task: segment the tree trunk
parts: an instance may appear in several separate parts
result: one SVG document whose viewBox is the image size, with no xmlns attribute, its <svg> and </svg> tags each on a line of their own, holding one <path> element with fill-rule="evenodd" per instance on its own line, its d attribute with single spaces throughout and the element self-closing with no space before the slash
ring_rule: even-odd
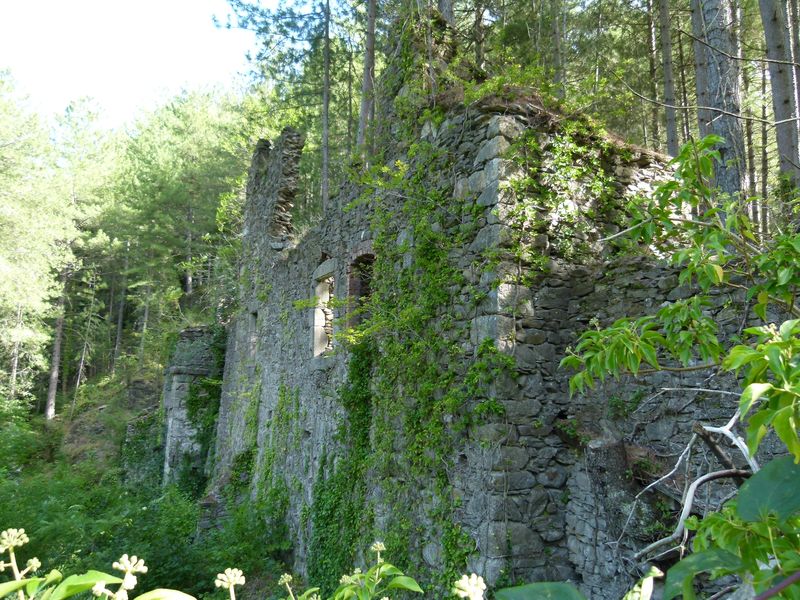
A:
<svg viewBox="0 0 800 600">
<path fill-rule="evenodd" d="M 672 50 L 671 27 L 668 0 L 657 0 L 659 4 L 659 25 L 661 40 L 662 64 L 664 79 L 664 95 L 666 122 L 666 130 L 667 152 L 674 157 L 679 153 L 679 142 L 677 126 L 676 102 L 672 56 Z"/>
<path fill-rule="evenodd" d="M 329 130 L 330 84 L 330 63 L 331 59 L 330 40 L 330 23 L 331 17 L 330 0 L 325 0 L 324 7 L 323 86 L 322 95 L 322 129 L 321 152 L 322 163 L 321 168 L 321 202 L 323 211 L 327 209 L 329 202 L 329 143 L 330 139 Z"/>
<path fill-rule="evenodd" d="M 438 0 L 438 9 L 447 24 L 452 27 L 455 27 L 456 22 L 454 12 L 453 0 Z"/>
<path fill-rule="evenodd" d="M 366 142 L 369 123 L 369 117 L 372 111 L 374 80 L 375 58 L 375 36 L 376 6 L 377 0 L 367 0 L 368 11 L 364 62 L 364 69 L 358 131 L 356 145 L 358 151 L 364 159 L 369 155 Z"/>
<path fill-rule="evenodd" d="M 690 119 L 688 105 L 689 107 L 688 88 L 686 79 L 686 64 L 683 49 L 683 38 L 680 34 L 678 37 L 678 47 L 680 67 L 681 98 L 683 109 L 681 112 L 682 120 L 683 142 L 685 143 L 689 141 L 691 134 Z"/>
<path fill-rule="evenodd" d="M 61 291 L 57 305 L 57 316 L 54 329 L 53 342 L 48 390 L 46 399 L 45 410 L 45 420 L 52 420 L 55 416 L 56 395 L 58 386 L 60 361 L 61 361 L 61 352 L 65 315 L 66 291 L 66 287 L 68 276 L 68 268 L 63 267 L 60 277 L 60 283 Z"/>
<path fill-rule="evenodd" d="M 770 81 L 772 92 L 774 117 L 777 123 L 775 128 L 778 148 L 780 173 L 793 185 L 800 185 L 800 169 L 798 157 L 798 137 L 796 124 L 790 120 L 796 116 L 792 71 L 788 65 L 777 62 L 769 62 Z M 791 57 L 789 36 L 785 10 L 785 0 L 759 0 L 760 11 L 765 34 L 767 58 L 776 61 L 789 61 Z"/>
<path fill-rule="evenodd" d="M 16 328 L 14 342 L 12 350 L 11 363 L 11 367 L 9 379 L 9 400 L 14 401 L 16 394 L 16 383 L 18 372 L 20 350 L 19 329 L 22 324 L 22 305 L 18 303 L 15 330 Z"/>
<path fill-rule="evenodd" d="M 115 342 L 114 346 L 112 367 L 111 370 L 114 373 L 120 353 L 126 303 L 127 287 L 127 277 L 129 265 L 129 255 L 130 243 L 129 239 L 126 243 L 125 255 L 123 267 L 119 306 L 117 316 Z"/>
<path fill-rule="evenodd" d="M 148 283 L 145 289 L 145 298 L 144 311 L 142 321 L 139 355 L 139 366 L 141 367 L 144 363 L 144 356 L 146 336 L 148 326 L 150 297 L 150 288 Z"/>
<path fill-rule="evenodd" d="M 655 8 L 652 0 L 647 0 L 647 17 L 648 61 L 650 80 L 650 95 L 653 100 L 658 100 L 657 69 L 657 46 L 655 20 Z M 659 152 L 661 144 L 659 106 L 656 102 L 652 102 L 650 108 L 651 131 L 652 143 L 652 148 Z M 597 76 L 598 70 L 597 69 L 595 79 L 597 83 Z"/>
<path fill-rule="evenodd" d="M 563 51 L 562 42 L 563 34 L 561 26 L 561 15 L 562 11 L 561 4 L 561 0 L 551 0 L 552 26 L 554 82 L 557 96 L 563 97 L 565 92 L 564 86 L 566 78 L 564 68 Z"/>
<path fill-rule="evenodd" d="M 800 9 L 798 6 L 798 0 L 789 0 L 789 29 L 791 33 L 791 37 L 792 59 L 794 63 L 793 74 L 795 116 L 797 119 L 795 122 L 798 147 L 797 163 L 800 164 Z"/>
<path fill-rule="evenodd" d="M 721 163 L 715 163 L 714 172 L 715 183 L 722 192 L 731 196 L 739 195 L 742 188 L 742 171 L 745 160 L 741 122 L 739 118 L 740 112 L 739 67 L 737 62 L 729 57 L 734 54 L 733 23 L 733 12 L 729 0 L 691 0 L 693 34 L 706 44 L 695 40 L 695 52 L 698 105 L 705 108 L 698 109 L 698 119 L 701 135 L 715 134 L 725 140 L 717 146 L 721 159 Z"/>
<path fill-rule="evenodd" d="M 762 64 L 761 93 L 761 116 L 762 120 L 761 129 L 761 208 L 760 223 L 762 236 L 767 236 L 769 224 L 768 217 L 768 177 L 769 171 L 768 148 L 768 131 L 767 118 L 768 114 L 767 99 L 767 67 Z"/>
<path fill-rule="evenodd" d="M 484 17 L 486 9 L 482 0 L 475 5 L 473 28 L 473 33 L 475 45 L 475 55 L 476 67 L 482 71 L 485 61 L 485 38 Z"/>
<path fill-rule="evenodd" d="M 354 127 L 353 118 L 353 70 L 354 72 L 353 56 L 352 37 L 348 35 L 347 45 L 348 65 L 347 92 L 347 105 L 348 109 L 347 124 L 347 154 L 350 159 L 354 159 L 354 151 L 353 147 L 354 141 L 353 131 Z"/>
</svg>

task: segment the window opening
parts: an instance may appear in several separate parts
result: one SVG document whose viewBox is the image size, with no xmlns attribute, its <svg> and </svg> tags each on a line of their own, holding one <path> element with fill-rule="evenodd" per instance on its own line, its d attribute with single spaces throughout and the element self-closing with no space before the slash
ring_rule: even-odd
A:
<svg viewBox="0 0 800 600">
<path fill-rule="evenodd" d="M 333 349 L 333 321 L 334 315 L 331 307 L 331 303 L 334 298 L 334 279 L 333 275 L 329 275 L 317 281 L 315 289 L 315 295 L 317 302 L 314 312 L 314 325 L 313 330 L 314 340 L 314 356 L 319 356 Z"/>
<path fill-rule="evenodd" d="M 365 308 L 365 304 L 371 293 L 371 288 L 374 266 L 374 256 L 370 254 L 366 254 L 357 257 L 350 267 L 350 271 L 348 287 L 348 295 L 350 299 L 350 313 L 348 322 L 350 326 L 355 326 L 362 322 L 366 317 Z"/>
</svg>

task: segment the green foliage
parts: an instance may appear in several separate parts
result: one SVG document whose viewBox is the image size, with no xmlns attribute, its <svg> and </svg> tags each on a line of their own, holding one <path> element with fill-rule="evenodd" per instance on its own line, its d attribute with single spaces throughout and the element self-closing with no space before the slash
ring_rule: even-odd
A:
<svg viewBox="0 0 800 600">
<path fill-rule="evenodd" d="M 585 600 L 584 596 L 571 584 L 563 583 L 543 582 L 541 583 L 534 583 L 516 587 L 500 589 L 495 592 L 495 596 L 496 600 Z"/>
<path fill-rule="evenodd" d="M 694 541 L 694 552 L 668 571 L 665 598 L 694 598 L 693 580 L 698 573 L 709 572 L 714 577 L 732 573 L 752 581 L 758 592 L 767 590 L 798 569 L 798 514 L 795 466 L 800 460 L 798 429 L 800 385 L 800 319 L 787 320 L 779 325 L 767 322 L 777 314 L 797 316 L 794 261 L 800 246 L 800 234 L 784 233 L 773 239 L 757 239 L 743 206 L 727 198 L 720 198 L 711 183 L 719 138 L 710 137 L 684 147 L 676 159 L 675 178 L 659 187 L 653 200 L 635 200 L 629 208 L 635 220 L 626 247 L 653 247 L 682 269 L 678 281 L 697 290 L 691 298 L 663 306 L 657 314 L 633 319 L 622 319 L 605 328 L 598 326 L 582 334 L 577 345 L 562 361 L 562 366 L 580 370 L 570 381 L 571 392 L 582 391 L 608 376 L 641 375 L 644 362 L 654 371 L 719 367 L 743 376 L 737 418 L 747 419 L 747 445 L 752 456 L 766 434 L 773 430 L 794 459 L 777 459 L 753 475 L 736 499 L 700 521 L 691 518 L 687 526 L 698 531 Z M 720 341 L 710 308 L 710 290 L 733 289 L 748 301 L 734 304 L 744 322 L 761 319 L 765 325 L 746 328 L 741 339 L 737 335 Z M 699 216 L 688 216 L 687 207 Z"/>
<path fill-rule="evenodd" d="M 372 397 L 371 386 L 374 355 L 374 346 L 366 341 L 352 347 L 347 380 L 340 393 L 340 400 L 345 410 L 345 420 L 336 436 L 341 452 L 327 455 L 321 467 L 313 491 L 313 500 L 310 512 L 312 533 L 308 569 L 311 580 L 318 582 L 325 594 L 333 590 L 340 577 L 355 561 L 358 546 L 370 526 L 366 505 L 366 470 L 369 464 L 370 445 L 369 438 L 372 420 Z"/>
<path fill-rule="evenodd" d="M 376 563 L 364 573 L 358 567 L 349 575 L 345 574 L 340 577 L 338 586 L 330 596 L 330 600 L 372 600 L 399 592 L 407 592 L 424 593 L 414 579 L 407 576 L 399 569 L 383 560 L 381 554 L 385 549 L 384 543 L 376 542 L 369 549 L 376 554 Z M 292 577 L 285 573 L 279 580 L 279 584 L 285 586 L 289 594 L 288 600 L 310 600 L 314 598 L 319 599 L 318 587 L 309 588 L 303 593 L 296 597 L 291 587 Z"/>
</svg>

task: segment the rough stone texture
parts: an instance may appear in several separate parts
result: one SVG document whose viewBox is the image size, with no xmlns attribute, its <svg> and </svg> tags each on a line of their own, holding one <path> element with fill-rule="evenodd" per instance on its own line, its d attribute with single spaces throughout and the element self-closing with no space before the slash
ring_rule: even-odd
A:
<svg viewBox="0 0 800 600">
<path fill-rule="evenodd" d="M 164 456 L 162 481 L 164 485 L 175 481 L 182 468 L 203 473 L 206 457 L 201 455 L 200 444 L 196 441 L 197 428 L 190 420 L 187 408 L 187 403 L 192 385 L 199 379 L 210 375 L 214 367 L 214 359 L 210 350 L 212 335 L 206 328 L 192 328 L 181 331 L 173 356 L 165 373 L 162 399 L 164 414 Z"/>
<path fill-rule="evenodd" d="M 464 291 L 447 310 L 454 323 L 441 335 L 457 336 L 466 357 L 461 373 L 477 358 L 477 346 L 487 338 L 516 359 L 515 372 L 493 383 L 493 393 L 506 411 L 460 434 L 449 482 L 459 507 L 453 516 L 476 543 L 468 567 L 493 583 L 503 575 L 512 580 L 573 580 L 593 599 L 618 598 L 630 582 L 624 558 L 655 535 L 646 529 L 657 517 L 646 501 L 624 528 L 634 497 L 646 475 L 657 476 L 661 458 L 679 453 L 699 412 L 712 423 L 729 415 L 732 408 L 718 397 L 657 392 L 661 386 L 684 387 L 701 384 L 710 374 L 704 371 L 673 377 L 661 374 L 645 381 L 610 382 L 584 397 L 569 398 L 568 374 L 558 369 L 559 359 L 593 317 L 605 324 L 620 316 L 654 310 L 663 302 L 685 294 L 670 269 L 648 262 L 610 259 L 599 238 L 618 229 L 612 216 L 573 235 L 591 251 L 583 266 L 558 253 L 567 231 L 561 227 L 568 212 L 585 216 L 599 207 L 586 182 L 571 182 L 570 192 L 552 212 L 539 215 L 549 227 L 524 239 L 543 255 L 546 275 L 507 261 L 485 269 L 485 251 L 507 246 L 515 235 L 526 235 L 525 224 L 511 217 L 515 201 L 507 186 L 520 169 L 502 155 L 522 132 L 534 130 L 543 153 L 540 177 L 546 182 L 557 123 L 530 100 L 492 101 L 453 112 L 437 127 L 428 123 L 424 136 L 452 158 L 452 172 L 431 174 L 431 187 L 449 186 L 453 199 L 442 222 L 454 231 L 475 231 L 472 240 L 450 257 L 469 283 L 484 287 L 485 297 L 476 308 Z M 303 139 L 289 129 L 272 146 L 259 142 L 250 175 L 243 250 L 241 312 L 230 327 L 212 476 L 211 497 L 225 489 L 238 456 L 256 452 L 251 494 L 280 482 L 289 490 L 286 518 L 294 548 L 295 570 L 305 572 L 309 537 L 307 511 L 323 456 L 337 446 L 334 437 L 343 415 L 336 392 L 346 379 L 347 353 L 338 348 L 314 357 L 314 294 L 321 277 L 333 276 L 333 297 L 347 298 L 350 269 L 359 257 L 373 253 L 369 209 L 337 211 L 361 192 L 347 187 L 320 223 L 299 239 L 294 238 L 290 211 Z M 665 171 L 658 158 L 637 149 L 609 150 L 602 166 L 613 178 L 617 199 L 648 192 Z M 190 426 L 180 416 L 181 393 L 191 373 L 175 372 L 169 377 L 171 431 L 168 435 L 168 459 L 192 451 Z M 441 566 L 440 540 L 433 529 L 429 539 L 418 540 L 420 560 L 433 570 Z M 381 506 L 381 482 L 372 480 L 368 496 L 375 504 L 375 525 L 379 532 L 392 507 Z M 422 481 L 417 497 L 409 499 L 421 523 L 427 523 L 430 491 Z M 631 407 L 624 419 L 610 414 L 607 401 L 613 397 Z M 335 327 L 346 321 L 348 303 L 332 306 Z M 710 311 L 721 314 L 726 297 L 720 296 Z M 465 398 L 465 411 L 473 410 L 481 398 Z M 408 232 L 400 234 L 396 243 L 415 243 Z M 408 253 L 399 270 L 413 260 Z"/>
</svg>

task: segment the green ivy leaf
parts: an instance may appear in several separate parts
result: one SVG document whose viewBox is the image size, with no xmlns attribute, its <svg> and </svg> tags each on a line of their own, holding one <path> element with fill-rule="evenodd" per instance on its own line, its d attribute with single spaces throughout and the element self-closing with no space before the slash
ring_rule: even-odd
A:
<svg viewBox="0 0 800 600">
<path fill-rule="evenodd" d="M 800 323 L 800 319 L 790 320 L 784 321 L 781 325 L 779 329 L 779 333 L 783 341 L 788 341 L 792 336 L 795 332 L 795 330 Z"/>
<path fill-rule="evenodd" d="M 722 549 L 711 549 L 691 554 L 668 570 L 664 592 L 662 600 L 670 600 L 682 594 L 685 599 L 694 598 L 692 584 L 695 576 L 700 573 L 720 569 L 734 571 L 743 567 L 741 560 L 735 555 Z"/>
<path fill-rule="evenodd" d="M 31 583 L 37 581 L 41 582 L 44 578 L 32 578 L 28 579 L 17 580 L 1 583 L 0 584 L 0 598 L 10 595 Z"/>
<path fill-rule="evenodd" d="M 723 362 L 722 367 L 728 370 L 735 370 L 760 358 L 764 355 L 763 354 L 745 345 L 738 345 L 731 349 L 731 350 Z"/>
<path fill-rule="evenodd" d="M 765 393 L 773 389 L 772 384 L 767 382 L 758 382 L 747 385 L 740 398 L 739 409 L 742 416 L 746 415 L 754 403 Z"/>
<path fill-rule="evenodd" d="M 495 593 L 495 600 L 586 600 L 584 596 L 571 584 L 556 582 L 541 582 L 497 590 Z"/>
<path fill-rule="evenodd" d="M 651 566 L 649 570 L 645 576 L 637 582 L 637 584 L 624 596 L 622 600 L 650 600 L 654 587 L 654 579 L 663 577 L 664 573 L 655 566 Z"/>
<path fill-rule="evenodd" d="M 783 286 L 791 280 L 793 273 L 793 269 L 787 267 L 779 269 L 778 273 L 777 282 L 779 286 Z"/>
<path fill-rule="evenodd" d="M 133 600 L 196 600 L 193 596 L 177 590 L 169 589 L 155 589 L 138 596 Z"/>
<path fill-rule="evenodd" d="M 393 578 L 391 582 L 387 585 L 387 589 L 400 589 L 420 593 L 424 592 L 413 578 L 404 575 Z"/>
<path fill-rule="evenodd" d="M 122 582 L 122 579 L 112 575 L 97 571 L 91 570 L 81 575 L 72 575 L 64 579 L 53 591 L 49 600 L 61 600 L 91 589 L 97 583 L 102 581 L 108 584 L 117 584 Z"/>
<path fill-rule="evenodd" d="M 746 481 L 742 486 L 739 492 L 736 508 L 737 515 L 745 521 L 754 522 L 763 520 L 767 515 L 772 514 L 780 521 L 785 521 L 800 512 L 800 465 L 796 464 L 791 456 L 785 456 L 771 461 Z"/>
</svg>

